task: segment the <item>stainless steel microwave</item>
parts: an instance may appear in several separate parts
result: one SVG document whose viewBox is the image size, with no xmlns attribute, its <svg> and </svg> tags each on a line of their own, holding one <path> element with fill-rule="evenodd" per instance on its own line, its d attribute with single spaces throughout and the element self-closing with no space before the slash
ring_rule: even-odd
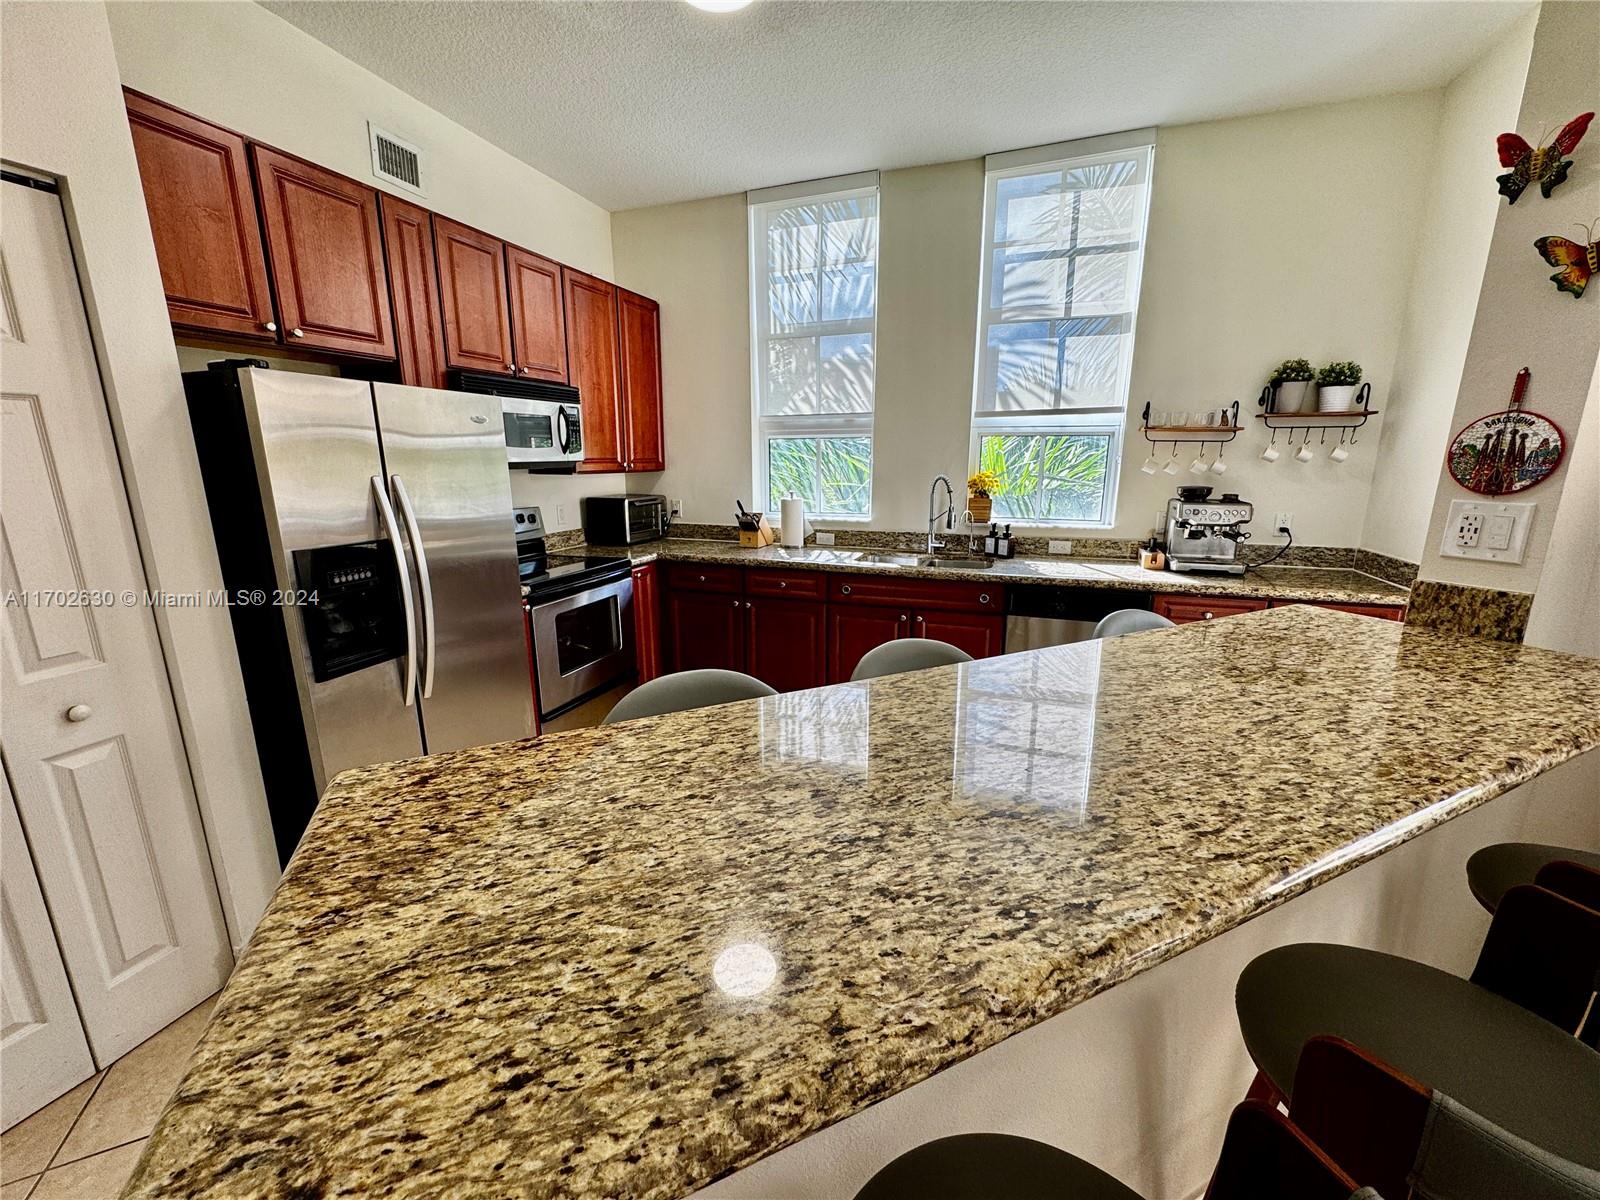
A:
<svg viewBox="0 0 1600 1200">
<path fill-rule="evenodd" d="M 577 388 L 564 384 L 516 379 L 484 372 L 453 371 L 448 379 L 454 390 L 494 395 L 500 398 L 508 463 L 512 468 L 543 472 L 572 473 L 583 456 L 580 397 Z"/>
</svg>

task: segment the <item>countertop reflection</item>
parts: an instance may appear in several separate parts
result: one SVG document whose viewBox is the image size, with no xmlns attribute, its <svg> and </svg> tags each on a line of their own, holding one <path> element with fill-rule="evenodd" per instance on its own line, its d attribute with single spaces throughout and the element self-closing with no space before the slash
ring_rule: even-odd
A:
<svg viewBox="0 0 1600 1200">
<path fill-rule="evenodd" d="M 381 1194 L 675 1197 L 900 1090 L 1600 743 L 1600 663 L 1302 606 L 1101 642 L 1062 647 L 348 772 L 335 780 L 225 993 L 129 1190 L 132 1196 Z"/>
</svg>

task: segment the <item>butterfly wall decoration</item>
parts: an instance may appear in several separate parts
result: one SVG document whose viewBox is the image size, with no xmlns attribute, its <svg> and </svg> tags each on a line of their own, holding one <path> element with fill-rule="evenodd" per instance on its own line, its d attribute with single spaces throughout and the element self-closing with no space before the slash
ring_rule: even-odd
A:
<svg viewBox="0 0 1600 1200">
<path fill-rule="evenodd" d="M 1549 144 L 1541 143 L 1537 150 L 1516 133 L 1503 133 L 1496 139 L 1500 165 L 1511 168 L 1508 173 L 1497 176 L 1499 191 L 1513 205 L 1530 184 L 1537 184 L 1542 195 L 1548 200 L 1553 189 L 1566 179 L 1571 163 L 1567 157 L 1581 140 L 1596 113 L 1588 111 L 1564 125 Z"/>
<path fill-rule="evenodd" d="M 1560 292 L 1566 292 L 1577 298 L 1582 296 L 1591 278 L 1600 272 L 1600 242 L 1595 241 L 1594 226 L 1578 226 L 1586 232 L 1582 243 L 1558 236 L 1541 237 L 1534 242 L 1535 247 L 1548 263 L 1559 269 L 1550 277 Z"/>
</svg>

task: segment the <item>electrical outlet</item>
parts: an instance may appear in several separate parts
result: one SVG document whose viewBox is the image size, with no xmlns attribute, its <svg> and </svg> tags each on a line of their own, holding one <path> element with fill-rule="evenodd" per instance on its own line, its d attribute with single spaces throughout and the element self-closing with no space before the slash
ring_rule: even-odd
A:
<svg viewBox="0 0 1600 1200">
<path fill-rule="evenodd" d="M 1073 551 L 1073 540 L 1051 539 L 1048 542 L 1048 553 L 1052 555 L 1070 555 Z"/>
<path fill-rule="evenodd" d="M 556 527 L 558 531 L 566 529 L 566 505 L 559 503 L 556 507 Z"/>
<path fill-rule="evenodd" d="M 815 532 L 816 544 L 824 546 L 831 546 L 835 544 L 835 534 L 831 531 L 819 530 Z"/>
<path fill-rule="evenodd" d="M 1284 511 L 1276 513 L 1273 529 L 1274 534 L 1281 534 L 1292 535 L 1293 512 Z"/>
<path fill-rule="evenodd" d="M 681 518 L 683 503 L 681 498 L 675 498 L 670 500 L 670 515 L 674 520 Z"/>
<path fill-rule="evenodd" d="M 1441 556 L 1462 557 L 1509 563 L 1522 563 L 1536 505 L 1529 503 L 1506 503 L 1490 501 L 1458 501 L 1451 503 L 1440 551 Z"/>
</svg>

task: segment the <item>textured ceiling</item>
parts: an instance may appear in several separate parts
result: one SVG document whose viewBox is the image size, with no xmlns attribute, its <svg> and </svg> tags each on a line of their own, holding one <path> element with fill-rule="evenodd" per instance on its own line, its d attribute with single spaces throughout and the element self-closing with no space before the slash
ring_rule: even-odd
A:
<svg viewBox="0 0 1600 1200">
<path fill-rule="evenodd" d="M 1010 0 L 761 0 L 731 16 L 708 14 L 676 0 L 548 3 L 266 0 L 265 7 L 434 108 L 609 210 L 664 203 L 867 169 L 925 164 L 1134 127 L 1189 122 L 1438 86 L 1462 70 L 1528 8 L 1529 4 L 1356 0 L 1352 2 L 1014 2 Z"/>
</svg>

